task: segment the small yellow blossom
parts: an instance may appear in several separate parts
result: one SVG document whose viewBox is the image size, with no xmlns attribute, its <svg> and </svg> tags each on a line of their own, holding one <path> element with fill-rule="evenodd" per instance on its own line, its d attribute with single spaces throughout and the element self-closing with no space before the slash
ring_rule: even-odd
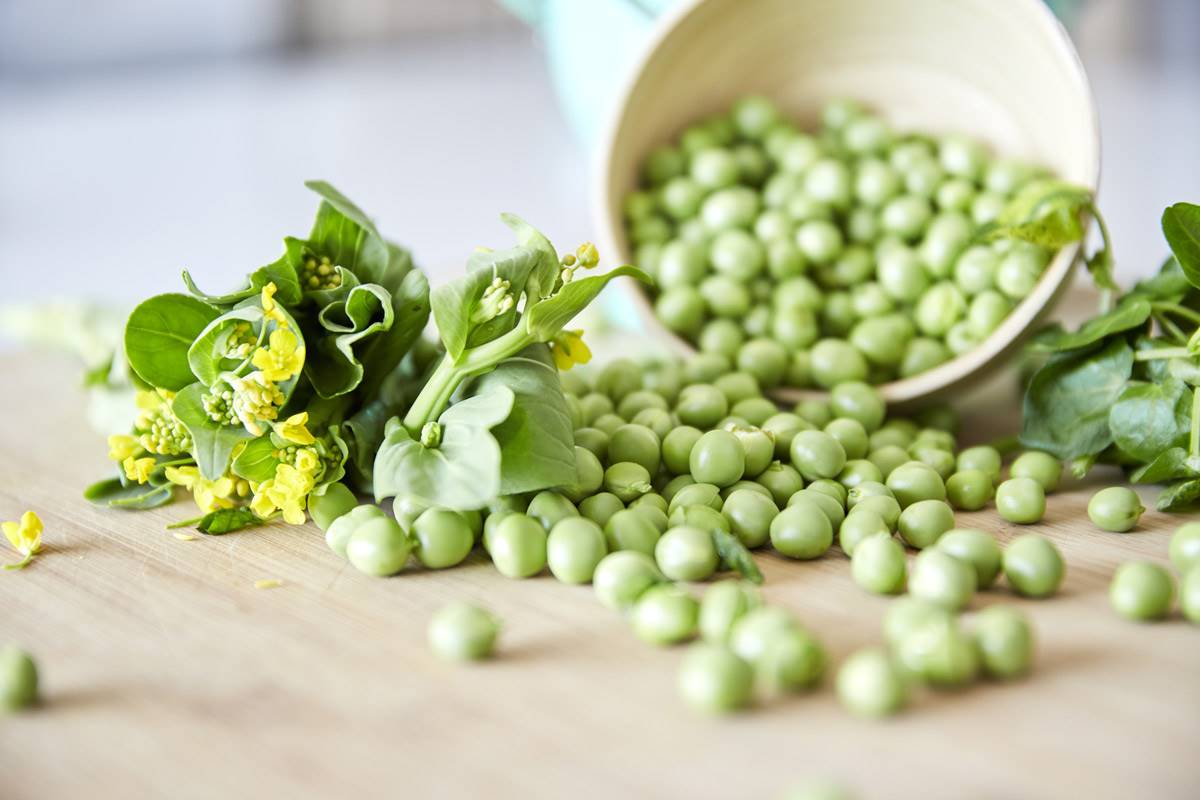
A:
<svg viewBox="0 0 1200 800">
<path fill-rule="evenodd" d="M 273 426 L 275 433 L 288 442 L 301 445 L 309 445 L 315 442 L 315 438 L 307 428 L 308 412 L 300 412 Z"/>
<path fill-rule="evenodd" d="M 27 565 L 41 549 L 41 539 L 43 531 L 43 523 L 34 511 L 25 511 L 19 522 L 7 521 L 0 526 L 11 545 L 23 558 L 20 562 L 14 564 L 6 565 L 5 569 L 20 569 Z"/>
<path fill-rule="evenodd" d="M 254 588 L 260 590 L 279 588 L 283 586 L 284 582 L 279 579 L 259 579 L 254 582 Z"/>
<path fill-rule="evenodd" d="M 592 354 L 582 337 L 582 330 L 570 331 L 563 330 L 549 344 L 556 365 L 560 371 L 567 371 L 577 364 L 586 364 L 591 360 Z"/>
<path fill-rule="evenodd" d="M 273 282 L 269 282 L 262 288 L 261 295 L 261 303 L 265 318 L 276 322 L 280 327 L 285 328 L 289 326 L 286 318 L 280 310 L 278 303 L 274 300 L 274 296 L 277 292 L 277 285 Z"/>
<path fill-rule="evenodd" d="M 107 440 L 109 448 L 109 458 L 114 461 L 122 462 L 126 459 L 136 455 L 142 450 L 142 446 L 136 438 L 129 435 L 115 434 L 109 436 Z"/>
<path fill-rule="evenodd" d="M 297 525 L 305 523 L 305 511 L 308 493 L 316 486 L 312 474 L 297 469 L 287 464 L 280 464 L 276 469 L 275 476 L 259 485 L 249 507 L 261 518 L 267 518 L 278 509 L 287 523 Z"/>
<path fill-rule="evenodd" d="M 209 480 L 203 477 L 196 466 L 184 466 L 182 467 L 167 467 L 165 471 L 166 477 L 171 483 L 182 486 L 192 492 L 198 508 L 205 513 L 231 507 L 235 504 L 228 498 L 234 493 L 235 483 L 233 478 L 227 475 L 215 480 Z"/>
<path fill-rule="evenodd" d="M 262 372 L 256 371 L 244 377 L 230 377 L 229 382 L 233 392 L 232 408 L 235 414 L 249 432 L 260 437 L 264 431 L 259 423 L 272 421 L 277 418 L 278 408 L 285 400 L 283 393 Z"/>
<path fill-rule="evenodd" d="M 304 366 L 305 354 L 305 347 L 299 344 L 298 337 L 291 331 L 282 328 L 278 328 L 270 334 L 268 347 L 255 349 L 250 362 L 260 370 L 267 379 L 276 382 L 283 382 L 298 374 Z"/>
<path fill-rule="evenodd" d="M 156 463 L 155 459 L 151 457 L 136 458 L 131 456 L 126 458 L 121 462 L 126 478 L 131 481 L 135 481 L 139 484 L 147 483 L 151 474 L 154 470 Z"/>
<path fill-rule="evenodd" d="M 314 474 L 320 465 L 320 459 L 314 450 L 310 448 L 300 448 L 296 453 L 294 465 L 298 471 L 310 474 Z"/>
</svg>

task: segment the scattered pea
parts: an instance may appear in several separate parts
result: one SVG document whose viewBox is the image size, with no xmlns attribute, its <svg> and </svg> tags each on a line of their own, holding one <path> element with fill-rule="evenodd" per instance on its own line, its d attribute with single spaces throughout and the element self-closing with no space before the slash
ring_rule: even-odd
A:
<svg viewBox="0 0 1200 800">
<path fill-rule="evenodd" d="M 607 553 L 607 545 L 602 529 L 594 521 L 581 517 L 568 517 L 558 521 L 550 531 L 547 542 L 547 562 L 551 572 L 557 579 L 565 583 L 578 584 L 588 583 L 592 580 L 596 567 Z"/>
<path fill-rule="evenodd" d="M 655 545 L 655 559 L 663 574 L 669 579 L 679 581 L 697 581 L 704 580 L 713 575 L 719 563 L 718 555 L 710 531 L 688 525 L 668 528 Z"/>
<path fill-rule="evenodd" d="M 960 610 L 968 604 L 976 589 L 976 574 L 972 565 L 936 548 L 930 548 L 919 553 L 912 565 L 909 576 L 908 591 L 912 596 L 941 605 L 951 610 Z"/>
<path fill-rule="evenodd" d="M 738 580 L 723 580 L 712 585 L 705 593 L 701 600 L 699 616 L 699 630 L 701 637 L 710 642 L 723 644 L 728 642 L 734 625 L 743 615 L 763 604 L 757 589 L 753 584 Z"/>
<path fill-rule="evenodd" d="M 1185 523 L 1177 528 L 1170 541 L 1169 548 L 1170 561 L 1181 574 L 1188 574 L 1194 566 L 1200 565 L 1200 523 Z"/>
<path fill-rule="evenodd" d="M 448 605 L 437 612 L 430 621 L 428 632 L 429 645 L 434 654 L 446 660 L 460 661 L 479 660 L 489 657 L 493 652 L 499 629 L 499 622 L 491 613 L 472 605 L 460 602 Z"/>
<path fill-rule="evenodd" d="M 1007 581 L 1018 594 L 1036 598 L 1048 597 L 1057 591 L 1064 577 L 1065 567 L 1061 556 L 1056 547 L 1047 538 L 1034 534 L 1025 534 L 1014 539 L 1003 552 L 1002 567 Z"/>
<path fill-rule="evenodd" d="M 753 689 L 753 671 L 749 664 L 721 645 L 700 642 L 690 646 L 681 663 L 678 681 L 680 695 L 688 706 L 702 714 L 723 714 L 743 708 L 751 702 Z"/>
<path fill-rule="evenodd" d="M 1021 676 L 1029 671 L 1033 660 L 1035 643 L 1032 629 L 1026 616 L 1015 609 L 996 605 L 983 610 L 977 616 L 974 627 L 974 636 L 983 670 L 991 677 L 1006 680 Z"/>
<path fill-rule="evenodd" d="M 633 607 L 631 622 L 635 636 L 650 644 L 663 646 L 681 642 L 694 637 L 698 631 L 699 603 L 683 588 L 674 584 L 663 584 L 646 589 Z"/>
<path fill-rule="evenodd" d="M 856 652 L 843 663 L 838 673 L 836 687 L 838 697 L 843 706 L 852 713 L 858 716 L 874 718 L 889 716 L 901 710 L 908 702 L 908 690 L 907 681 L 893 663 L 887 653 L 881 649 L 870 648 Z"/>
<path fill-rule="evenodd" d="M 936 543 L 936 548 L 970 565 L 975 570 L 977 590 L 987 589 L 993 584 L 1000 571 L 1002 559 L 1002 552 L 994 537 L 984 531 L 972 529 L 952 529 L 941 536 Z"/>
<path fill-rule="evenodd" d="M 953 509 L 943 500 L 929 499 L 914 502 L 901 512 L 898 522 L 898 530 L 901 537 L 906 543 L 915 548 L 922 549 L 935 545 L 943 534 L 954 528 L 955 523 Z"/>
<path fill-rule="evenodd" d="M 652 557 L 641 552 L 629 550 L 607 554 L 596 566 L 593 577 L 593 588 L 601 604 L 613 610 L 624 610 L 633 606 L 645 591 L 665 580 Z"/>
<path fill-rule="evenodd" d="M 1134 621 L 1149 621 L 1162 619 L 1169 613 L 1175 592 L 1174 580 L 1168 571 L 1162 567 L 1148 562 L 1127 562 L 1118 568 L 1111 582 L 1109 595 L 1112 607 L 1121 616 Z"/>
<path fill-rule="evenodd" d="M 1088 516 L 1097 527 L 1105 531 L 1123 533 L 1132 530 L 1137 524 L 1144 510 L 1139 497 L 1132 489 L 1122 486 L 1114 486 L 1099 490 L 1088 503 Z"/>
<path fill-rule="evenodd" d="M 1038 482 L 1046 493 L 1050 493 L 1056 490 L 1060 482 L 1062 471 L 1062 464 L 1058 459 L 1047 453 L 1039 451 L 1028 451 L 1017 457 L 1013 462 L 1010 468 L 1010 476 L 1014 478 L 1020 477 L 1029 478 Z"/>
<path fill-rule="evenodd" d="M 527 578 L 539 573 L 547 566 L 547 532 L 534 518 L 518 512 L 510 512 L 503 516 L 487 540 L 488 551 L 497 570 L 508 578 Z"/>
<path fill-rule="evenodd" d="M 1010 522 L 1021 524 L 1031 524 L 1040 521 L 1044 516 L 1046 507 L 1045 494 L 1041 484 L 1031 478 L 1017 478 L 1007 479 L 997 487 L 995 499 L 997 510 L 1001 517 Z"/>
<path fill-rule="evenodd" d="M 878 594 L 893 594 L 902 590 L 905 584 L 907 568 L 903 547 L 888 533 L 879 533 L 868 536 L 854 547 L 851 565 L 852 576 L 856 584 L 867 591 Z"/>
<path fill-rule="evenodd" d="M 0 711 L 15 712 L 29 707 L 38 701 L 38 672 L 35 662 L 29 654 L 12 645 L 0 646 Z"/>
</svg>

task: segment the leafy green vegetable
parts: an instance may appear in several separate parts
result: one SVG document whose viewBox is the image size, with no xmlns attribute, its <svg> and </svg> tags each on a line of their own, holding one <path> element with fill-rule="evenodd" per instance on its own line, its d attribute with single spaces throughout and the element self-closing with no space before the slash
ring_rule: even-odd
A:
<svg viewBox="0 0 1200 800">
<path fill-rule="evenodd" d="M 1164 235 L 1183 273 L 1192 286 L 1200 289 L 1200 206 L 1181 202 L 1168 207 L 1164 212 L 1162 218 L 1162 227 Z"/>
<path fill-rule="evenodd" d="M 221 509 L 207 514 L 196 523 L 196 529 L 202 533 L 210 535 L 220 535 L 264 524 L 265 520 L 260 518 L 247 508 L 239 507 L 235 508 Z"/>
<path fill-rule="evenodd" d="M 1200 478 L 1200 459 L 1192 459 L 1185 447 L 1172 447 L 1162 452 L 1130 474 L 1129 478 L 1132 483 L 1146 484 L 1163 483 L 1181 478 Z"/>
<path fill-rule="evenodd" d="M 1142 462 L 1150 462 L 1166 449 L 1186 446 L 1190 430 L 1191 394 L 1183 383 L 1172 377 L 1160 383 L 1148 383 L 1133 381 L 1126 384 L 1110 410 L 1108 422 L 1114 443 L 1126 454 Z"/>
<path fill-rule="evenodd" d="M 235 474 L 248 480 L 260 483 L 273 477 L 280 461 L 276 454 L 281 449 L 274 444 L 267 434 L 247 442 L 245 446 L 232 462 L 232 469 Z"/>
<path fill-rule="evenodd" d="M 181 294 L 163 294 L 151 298 L 138 305 L 131 314 L 126 325 L 124 337 L 125 352 L 130 366 L 141 379 L 154 386 L 171 391 L 178 391 L 195 380 L 187 358 L 188 351 L 195 339 L 219 314 L 215 308 L 190 296 Z"/>
<path fill-rule="evenodd" d="M 130 510 L 144 510 L 164 505 L 172 500 L 175 487 L 169 483 L 153 483 L 140 484 L 127 482 L 119 478 L 112 478 L 96 482 L 84 490 L 84 498 L 93 504 Z"/>
<path fill-rule="evenodd" d="M 1170 512 L 1185 510 L 1195 505 L 1200 498 L 1200 480 L 1192 479 L 1173 484 L 1161 492 L 1156 502 L 1156 508 L 1161 511 Z"/>
<path fill-rule="evenodd" d="M 1148 300 L 1139 297 L 1118 305 L 1110 311 L 1087 321 L 1075 332 L 1059 332 L 1052 336 L 1039 336 L 1034 345 L 1036 349 L 1051 352 L 1059 352 L 1090 347 L 1113 335 L 1140 328 L 1146 324 L 1153 311 Z"/>
<path fill-rule="evenodd" d="M 596 298 L 612 279 L 623 276 L 630 276 L 649 284 L 650 279 L 643 271 L 631 266 L 620 266 L 602 275 L 576 279 L 562 287 L 558 293 L 533 306 L 526 315 L 528 332 L 538 341 L 547 342 L 562 329 L 581 311 Z"/>
<path fill-rule="evenodd" d="M 221 477 L 229 467 L 232 450 L 240 442 L 254 436 L 241 425 L 227 425 L 214 422 L 208 415 L 203 407 L 202 398 L 206 391 L 202 383 L 192 384 L 177 394 L 172 404 L 172 412 L 187 429 L 193 441 L 192 454 L 203 477 L 210 480 L 215 480 Z"/>
<path fill-rule="evenodd" d="M 277 299 L 286 305 L 294 305 L 300 302 L 302 294 L 297 272 L 297 268 L 302 258 L 305 244 L 302 240 L 289 237 L 285 239 L 285 253 L 277 260 L 252 272 L 249 276 L 244 287 L 223 295 L 210 295 L 203 292 L 197 287 L 190 274 L 185 270 L 182 275 L 185 285 L 193 296 L 213 306 L 224 307 L 232 306 L 252 297 L 258 296 L 267 284 L 274 283 L 277 288 Z"/>
<path fill-rule="evenodd" d="M 472 254 L 465 277 L 434 289 L 431 294 L 431 308 L 443 344 L 449 356 L 456 361 L 462 356 L 474 329 L 499 317 L 499 300 L 493 301 L 494 309 L 481 309 L 485 293 L 499 280 L 506 295 L 515 299 L 524 286 L 531 270 L 540 258 L 538 253 L 526 247 L 519 246 L 511 249 Z"/>
</svg>

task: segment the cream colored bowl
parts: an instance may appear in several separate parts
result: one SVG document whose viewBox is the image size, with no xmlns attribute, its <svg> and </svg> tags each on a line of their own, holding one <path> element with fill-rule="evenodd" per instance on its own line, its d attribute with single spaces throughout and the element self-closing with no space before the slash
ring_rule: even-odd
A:
<svg viewBox="0 0 1200 800">
<path fill-rule="evenodd" d="M 1095 189 L 1098 180 L 1099 144 L 1096 115 L 1086 76 L 1067 35 L 1041 0 L 686 0 L 662 18 L 618 100 L 610 128 L 601 143 L 593 209 L 606 260 L 631 261 L 633 256 L 622 224 L 621 199 L 636 186 L 640 163 L 653 147 L 673 141 L 691 122 L 728 109 L 737 98 L 750 93 L 765 93 L 806 128 L 815 129 L 820 108 L 831 97 L 861 99 L 901 130 L 968 133 L 990 145 L 996 154 L 1019 157 L 1046 167 L 1059 177 Z M 904 404 L 946 395 L 1005 360 L 1067 285 L 1080 249 L 1072 245 L 1056 255 L 1037 285 L 992 335 L 976 348 L 932 370 L 879 387 L 889 403 Z M 666 330 L 655 318 L 646 294 L 624 280 L 626 293 L 649 331 L 671 338 L 683 353 L 692 347 Z M 779 392 L 781 399 L 795 399 L 807 393 L 789 388 Z"/>
</svg>

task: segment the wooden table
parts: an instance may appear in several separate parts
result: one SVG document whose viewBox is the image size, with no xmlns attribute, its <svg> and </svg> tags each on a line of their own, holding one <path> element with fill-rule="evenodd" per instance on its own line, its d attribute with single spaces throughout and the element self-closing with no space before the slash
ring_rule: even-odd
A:
<svg viewBox="0 0 1200 800">
<path fill-rule="evenodd" d="M 17 642 L 36 655 L 43 674 L 44 705 L 0 721 L 0 795 L 7 798 L 536 797 L 778 797 L 789 787 L 819 778 L 842 782 L 863 798 L 1186 798 L 1200 795 L 1200 629 L 1175 617 L 1155 625 L 1121 621 L 1108 607 L 1106 587 L 1116 565 L 1133 557 L 1166 563 L 1168 535 L 1180 519 L 1149 511 L 1134 534 L 1100 533 L 1084 517 L 1085 500 L 1106 475 L 1053 496 L 1045 522 L 1019 530 L 988 512 L 961 515 L 960 522 L 995 532 L 1002 542 L 1028 529 L 1053 537 L 1069 564 L 1065 586 L 1052 601 L 1019 600 L 1001 587 L 979 595 L 971 608 L 1010 602 L 1032 615 L 1040 642 L 1035 673 L 1010 685 L 981 683 L 958 693 L 920 695 L 906 714 L 880 723 L 851 718 L 836 704 L 828 679 L 822 689 L 724 720 L 697 719 L 676 698 L 674 684 L 680 649 L 654 649 L 635 640 L 621 618 L 595 602 L 590 588 L 561 585 L 550 577 L 508 581 L 477 556 L 464 568 L 378 579 L 360 575 L 328 551 L 317 528 L 278 526 L 180 542 L 163 526 L 189 515 L 189 503 L 138 513 L 95 509 L 80 499 L 81 488 L 107 471 L 103 440 L 84 426 L 75 365 L 53 357 L 20 355 L 0 359 L 5 379 L 0 418 L 0 520 L 34 508 L 46 523 L 46 550 L 28 570 L 0 575 L 0 641 Z M 878 643 L 886 601 L 852 585 L 846 558 L 835 549 L 822 560 L 800 563 L 760 554 L 768 599 L 792 610 L 823 639 L 835 665 L 856 648 Z M 455 598 L 483 602 L 505 620 L 499 658 L 476 667 L 441 664 L 425 649 L 424 632 L 431 612 Z M 973 418 L 968 432 L 995 431 L 1013 422 L 1007 417 Z M 256 590 L 255 580 L 282 579 L 280 589 Z M 1011 409 L 1011 395 L 992 392 L 994 402 Z"/>
</svg>

